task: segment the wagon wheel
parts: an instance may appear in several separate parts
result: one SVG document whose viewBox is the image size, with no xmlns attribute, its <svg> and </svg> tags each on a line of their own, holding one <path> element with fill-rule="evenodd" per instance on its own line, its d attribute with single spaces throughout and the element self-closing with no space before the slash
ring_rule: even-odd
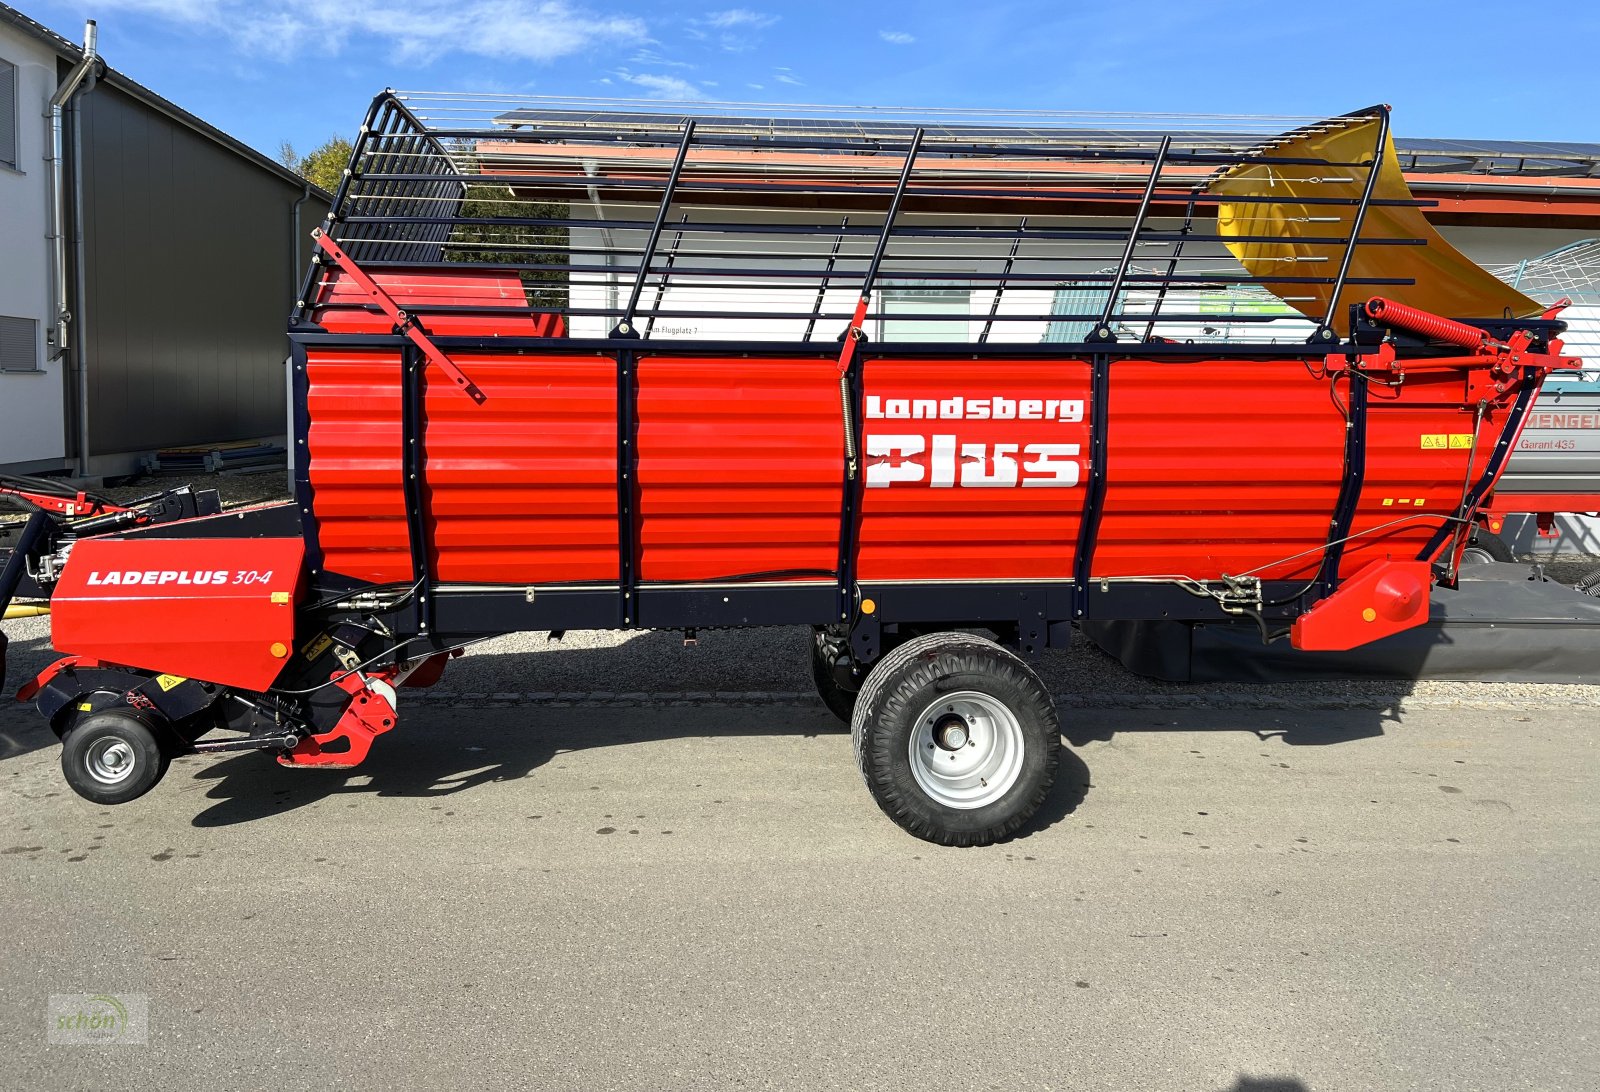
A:
<svg viewBox="0 0 1600 1092">
<path fill-rule="evenodd" d="M 61 762 L 63 773 L 70 787 L 80 796 L 100 804 L 115 804 L 130 801 L 149 791 L 167 771 L 170 757 L 148 725 L 130 712 L 107 710 L 88 715 L 70 727 L 64 736 Z"/>
<path fill-rule="evenodd" d="M 852 730 L 858 764 L 875 801 L 897 824 L 920 838 L 950 846 L 985 845 L 1014 834 L 1042 804 L 1054 780 L 1059 754 L 1059 727 L 1054 704 L 1036 674 L 1018 657 L 991 641 L 964 633 L 937 633 L 913 639 L 884 657 L 869 675 L 857 699 Z"/>
</svg>

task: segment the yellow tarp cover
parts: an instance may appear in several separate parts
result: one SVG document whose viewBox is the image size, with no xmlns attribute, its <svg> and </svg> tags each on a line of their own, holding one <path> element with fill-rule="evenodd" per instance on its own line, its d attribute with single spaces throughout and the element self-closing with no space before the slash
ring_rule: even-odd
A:
<svg viewBox="0 0 1600 1092">
<path fill-rule="evenodd" d="M 1216 218 L 1221 236 L 1273 237 L 1273 242 L 1236 242 L 1225 239 L 1225 245 L 1252 275 L 1266 279 L 1265 287 L 1316 322 L 1324 318 L 1333 286 L 1274 282 L 1273 276 L 1335 277 L 1344 251 L 1343 243 L 1308 243 L 1303 237 L 1348 238 L 1356 206 L 1305 203 L 1304 198 L 1361 198 L 1377 141 L 1380 118 L 1364 116 L 1292 133 L 1266 150 L 1267 156 L 1318 159 L 1360 167 L 1277 164 L 1243 164 L 1226 171 L 1207 185 L 1208 192 L 1219 197 L 1269 197 L 1270 202 L 1220 202 Z M 1356 247 L 1348 277 L 1412 278 L 1413 285 L 1346 285 L 1334 313 L 1334 328 L 1348 335 L 1348 305 L 1378 295 L 1447 317 L 1482 319 L 1539 315 L 1545 308 L 1482 269 L 1443 239 L 1416 206 L 1369 205 L 1360 240 L 1424 239 L 1427 245 L 1364 245 Z M 1372 201 L 1413 199 L 1399 166 L 1392 140 L 1386 137 Z"/>
</svg>

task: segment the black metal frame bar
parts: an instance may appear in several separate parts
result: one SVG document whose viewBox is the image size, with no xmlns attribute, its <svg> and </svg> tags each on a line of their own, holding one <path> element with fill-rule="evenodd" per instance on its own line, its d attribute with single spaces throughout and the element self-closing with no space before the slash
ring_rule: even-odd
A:
<svg viewBox="0 0 1600 1092">
<path fill-rule="evenodd" d="M 1357 361 L 1352 360 L 1351 365 L 1343 373 L 1347 380 L 1346 427 L 1343 461 L 1344 467 L 1339 494 L 1329 523 L 1328 544 L 1315 580 L 1325 594 L 1334 588 L 1348 535 L 1353 524 L 1365 485 L 1367 432 L 1369 399 L 1367 381 L 1356 369 Z M 1337 387 L 1337 376 L 1328 380 Z"/>
<path fill-rule="evenodd" d="M 850 217 L 844 217 L 820 278 L 816 298 L 802 340 L 809 342 L 817 324 L 823 313 L 822 308 L 845 236 Z"/>
<path fill-rule="evenodd" d="M 684 233 L 681 228 L 675 232 L 673 242 L 668 249 L 660 280 L 657 285 L 654 303 L 651 308 L 642 334 L 647 340 L 652 331 L 661 306 Z M 687 222 L 687 212 L 680 218 L 680 224 Z"/>
<path fill-rule="evenodd" d="M 1109 392 L 1112 357 L 1101 345 L 1090 357 L 1090 449 L 1086 492 L 1074 558 L 1072 617 L 1078 621 L 1088 616 L 1088 590 L 1094 554 L 1107 488 L 1107 455 L 1109 448 Z"/>
<path fill-rule="evenodd" d="M 657 245 L 674 196 L 678 189 L 683 168 L 693 141 L 695 120 L 685 117 L 681 142 L 662 193 L 660 204 L 638 264 L 637 271 L 629 297 L 613 336 L 636 336 L 634 317 Z"/>
<path fill-rule="evenodd" d="M 977 340 L 980 345 L 986 343 L 992 330 L 1005 287 L 1009 283 L 1022 240 L 1027 228 L 1027 217 L 1022 217 L 1020 221 L 990 303 L 989 311 L 984 325 Z"/>
<path fill-rule="evenodd" d="M 405 504 L 408 540 L 415 591 L 404 607 L 413 618 L 419 634 L 427 635 L 432 627 L 434 600 L 427 523 L 429 509 L 426 479 L 426 357 L 420 349 L 408 343 L 400 352 L 402 490 Z"/>
<path fill-rule="evenodd" d="M 1349 236 L 1342 253 L 1340 264 L 1321 329 L 1316 336 L 1318 340 L 1337 340 L 1337 333 L 1332 328 L 1339 309 L 1342 292 L 1347 282 L 1350 267 L 1360 242 L 1360 235 L 1369 207 L 1373 204 L 1372 195 L 1378 177 L 1383 167 L 1391 114 L 1386 106 L 1377 108 L 1378 121 L 1377 134 L 1373 156 L 1360 200 L 1356 207 Z M 1296 203 L 1309 203 L 1298 198 Z"/>
<path fill-rule="evenodd" d="M 1111 278 L 1105 305 L 1097 327 L 1091 334 L 1092 341 L 1107 341 L 1116 340 L 1111 321 L 1117 307 L 1117 299 L 1128 276 L 1128 270 L 1144 223 L 1147 217 L 1171 143 L 1171 136 L 1163 136 L 1161 140 L 1137 210 L 1128 231 L 1124 249 L 1115 273 Z"/>
</svg>

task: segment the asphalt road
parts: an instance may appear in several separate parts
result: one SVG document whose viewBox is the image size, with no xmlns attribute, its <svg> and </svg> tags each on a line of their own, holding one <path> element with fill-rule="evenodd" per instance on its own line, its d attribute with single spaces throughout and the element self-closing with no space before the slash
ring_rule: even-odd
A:
<svg viewBox="0 0 1600 1092">
<path fill-rule="evenodd" d="M 1006 846 L 947 851 L 907 838 L 874 807 L 852 765 L 848 740 L 818 704 L 725 698 L 524 705 L 465 699 L 414 705 L 359 772 L 282 771 L 259 755 L 180 760 L 150 797 L 112 810 L 78 800 L 60 781 L 55 744 L 25 709 L 0 711 L 0 982 L 0 1080 L 7 1088 L 701 1088 L 1160 1089 L 1298 1092 L 1340 1089 L 1591 1089 L 1598 1086 L 1596 945 L 1600 930 L 1594 709 L 1366 705 L 1318 710 L 1105 708 L 1066 712 L 1074 757 L 1035 828 Z M 100 992 L 148 995 L 148 1046 L 47 1045 L 48 996 Z"/>
</svg>

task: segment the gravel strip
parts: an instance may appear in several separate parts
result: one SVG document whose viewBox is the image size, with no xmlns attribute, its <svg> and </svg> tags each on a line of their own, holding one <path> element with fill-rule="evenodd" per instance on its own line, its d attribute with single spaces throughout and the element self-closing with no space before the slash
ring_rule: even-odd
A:
<svg viewBox="0 0 1600 1092">
<path fill-rule="evenodd" d="M 817 704 L 809 676 L 809 630 L 801 626 L 765 629 L 700 631 L 697 648 L 684 648 L 680 633 L 664 631 L 575 631 L 556 643 L 541 633 L 510 634 L 477 644 L 451 663 L 439 688 L 402 691 L 402 704 L 497 708 L 526 704 L 623 707 L 655 705 L 756 706 Z M 1050 650 L 1034 666 L 1063 708 L 1202 709 L 1324 709 L 1379 708 L 1397 715 L 1409 709 L 1461 707 L 1510 711 L 1600 706 L 1600 685 L 1385 679 L 1283 683 L 1171 684 L 1136 676 L 1085 639 L 1066 650 Z M 11 639 L 9 686 L 44 668 L 54 655 L 48 648 L 48 618 L 3 623 Z"/>
</svg>

